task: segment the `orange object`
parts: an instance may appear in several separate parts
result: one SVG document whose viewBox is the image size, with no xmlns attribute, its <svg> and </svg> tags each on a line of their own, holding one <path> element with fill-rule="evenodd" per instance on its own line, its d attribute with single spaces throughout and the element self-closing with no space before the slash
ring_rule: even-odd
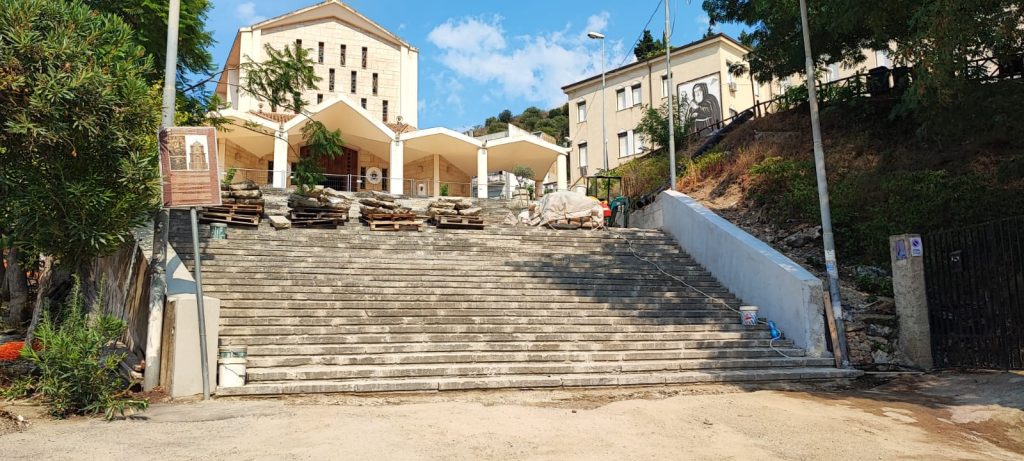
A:
<svg viewBox="0 0 1024 461">
<path fill-rule="evenodd" d="M 14 341 L 0 345 L 0 362 L 13 362 L 20 358 L 20 352 L 24 346 L 24 341 Z M 35 342 L 34 350 L 40 350 L 41 348 L 38 342 Z"/>
<path fill-rule="evenodd" d="M 611 217 L 611 210 L 609 206 L 606 202 L 602 201 L 601 204 L 602 209 L 603 207 L 604 213 L 604 217 L 607 218 Z"/>
</svg>

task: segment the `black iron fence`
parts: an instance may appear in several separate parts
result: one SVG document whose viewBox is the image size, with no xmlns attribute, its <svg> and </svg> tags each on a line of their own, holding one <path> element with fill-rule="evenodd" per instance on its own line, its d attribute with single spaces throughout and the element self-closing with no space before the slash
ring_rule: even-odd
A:
<svg viewBox="0 0 1024 461">
<path fill-rule="evenodd" d="M 941 368 L 977 368 L 1024 369 L 1024 217 L 1017 217 L 966 228 L 932 233 L 923 237 L 927 294 L 935 366 Z"/>
</svg>

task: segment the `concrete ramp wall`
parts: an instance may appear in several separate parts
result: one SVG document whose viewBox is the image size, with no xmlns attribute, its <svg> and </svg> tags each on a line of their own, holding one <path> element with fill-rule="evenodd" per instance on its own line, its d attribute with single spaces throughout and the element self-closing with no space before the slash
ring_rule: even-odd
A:
<svg viewBox="0 0 1024 461">
<path fill-rule="evenodd" d="M 726 287 L 749 305 L 757 305 L 760 309 L 759 316 L 772 320 L 797 346 L 805 348 L 809 356 L 830 357 L 825 340 L 827 332 L 824 325 L 823 286 L 819 279 L 779 252 L 713 212 L 685 194 L 673 191 L 666 191 L 659 195 L 655 203 L 631 215 L 631 224 L 636 227 L 662 229 L 674 237 L 684 250 L 708 270 Z"/>
</svg>

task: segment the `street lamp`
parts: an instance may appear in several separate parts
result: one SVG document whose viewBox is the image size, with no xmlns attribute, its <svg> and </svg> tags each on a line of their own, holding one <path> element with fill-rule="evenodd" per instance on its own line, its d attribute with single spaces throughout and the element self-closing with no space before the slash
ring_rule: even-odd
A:
<svg viewBox="0 0 1024 461">
<path fill-rule="evenodd" d="M 598 32 L 593 31 L 586 34 L 588 38 L 601 41 L 602 45 L 602 52 L 601 69 L 602 77 L 601 98 L 602 130 L 603 167 L 606 174 L 609 169 L 608 150 L 608 144 L 606 118 L 606 105 L 605 101 L 606 83 L 605 64 L 606 56 L 605 35 Z"/>
<path fill-rule="evenodd" d="M 835 249 L 824 155 L 816 90 L 815 68 L 810 39 L 807 5 L 806 0 L 800 0 L 799 4 L 800 8 L 806 72 L 806 82 L 812 129 L 813 148 L 818 189 L 826 270 L 829 283 L 829 294 L 834 312 L 837 344 L 833 345 L 837 352 L 841 354 L 843 367 L 849 367 L 848 350 L 842 313 L 838 268 Z"/>
</svg>

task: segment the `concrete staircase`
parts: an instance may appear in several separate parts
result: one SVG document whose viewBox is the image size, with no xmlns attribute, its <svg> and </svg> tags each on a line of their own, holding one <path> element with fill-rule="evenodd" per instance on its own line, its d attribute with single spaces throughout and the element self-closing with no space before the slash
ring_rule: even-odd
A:
<svg viewBox="0 0 1024 461">
<path fill-rule="evenodd" d="M 855 376 L 852 372 L 834 369 L 830 358 L 810 358 L 788 341 L 770 342 L 766 328 L 739 326 L 737 314 L 636 259 L 623 237 L 633 242 L 633 248 L 688 283 L 736 308 L 741 302 L 659 230 L 572 231 L 493 227 L 483 231 L 436 230 L 406 233 L 373 232 L 353 222 L 339 230 L 315 230 L 229 229 L 229 240 L 202 240 L 205 293 L 222 300 L 220 336 L 223 345 L 248 345 L 247 386 L 219 389 L 219 395 L 238 395 L 337 392 L 426 391 L 461 389 L 647 385 L 682 383 L 841 379 Z M 170 234 L 180 256 L 191 266 L 187 214 L 174 213 Z"/>
</svg>

